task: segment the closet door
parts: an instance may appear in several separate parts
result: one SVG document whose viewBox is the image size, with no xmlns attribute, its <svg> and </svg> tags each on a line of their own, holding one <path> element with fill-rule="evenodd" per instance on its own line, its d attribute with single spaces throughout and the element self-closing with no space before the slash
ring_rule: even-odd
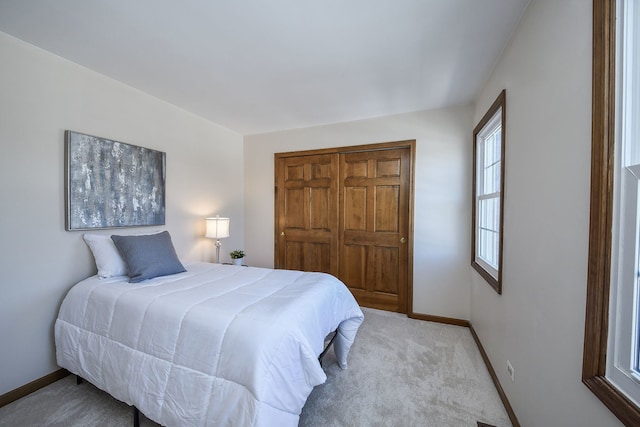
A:
<svg viewBox="0 0 640 427">
<path fill-rule="evenodd" d="M 275 154 L 275 177 L 276 189 L 275 212 L 275 268 L 326 272 L 338 277 L 345 283 L 362 306 L 407 313 L 411 304 L 411 231 L 412 163 L 415 141 L 401 141 L 388 143 L 301 152 Z"/>
<path fill-rule="evenodd" d="M 320 155 L 305 155 L 293 157 L 276 158 L 276 184 L 277 188 L 276 205 L 276 268 L 330 273 L 337 276 L 338 272 L 338 227 L 337 192 L 338 159 L 336 154 L 322 154 Z"/>
<path fill-rule="evenodd" d="M 410 149 L 399 149 L 346 153 L 340 154 L 340 181 L 339 185 L 340 203 L 340 269 L 339 278 L 345 282 L 361 305 L 392 311 L 407 313 L 409 213 L 410 177 Z"/>
</svg>

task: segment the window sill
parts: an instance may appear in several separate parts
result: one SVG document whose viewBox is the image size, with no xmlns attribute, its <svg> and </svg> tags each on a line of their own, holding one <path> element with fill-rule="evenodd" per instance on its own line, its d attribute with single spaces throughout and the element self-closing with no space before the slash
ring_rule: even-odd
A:
<svg viewBox="0 0 640 427">
<path fill-rule="evenodd" d="M 502 293 L 501 282 L 495 278 L 481 266 L 481 265 L 474 261 L 472 261 L 471 265 L 485 280 L 500 296 Z"/>
</svg>

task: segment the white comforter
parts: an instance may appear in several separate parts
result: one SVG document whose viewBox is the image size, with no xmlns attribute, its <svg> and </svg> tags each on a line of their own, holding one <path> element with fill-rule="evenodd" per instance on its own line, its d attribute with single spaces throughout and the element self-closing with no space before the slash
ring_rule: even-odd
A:
<svg viewBox="0 0 640 427">
<path fill-rule="evenodd" d="M 322 350 L 324 337 L 337 328 L 339 332 L 333 345 L 341 367 L 346 368 L 347 355 L 364 316 L 347 288 L 337 279 L 327 274 L 198 263 L 186 266 L 186 273 L 152 279 L 138 284 L 128 284 L 125 277 L 106 279 L 88 278 L 72 288 L 63 302 L 55 327 L 58 364 L 89 381 L 118 399 L 136 407 L 149 418 L 168 426 L 232 425 L 237 426 L 296 426 L 302 408 L 313 387 L 324 382 L 326 377 L 317 359 Z"/>
</svg>

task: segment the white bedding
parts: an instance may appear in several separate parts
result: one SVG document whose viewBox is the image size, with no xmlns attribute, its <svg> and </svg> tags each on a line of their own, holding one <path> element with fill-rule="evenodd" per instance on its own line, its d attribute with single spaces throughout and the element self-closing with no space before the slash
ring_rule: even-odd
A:
<svg viewBox="0 0 640 427">
<path fill-rule="evenodd" d="M 63 302 L 55 327 L 56 352 L 59 365 L 89 381 L 118 399 L 136 407 L 146 416 L 165 426 L 231 425 L 236 426 L 296 426 L 302 408 L 313 387 L 324 382 L 326 377 L 317 359 L 323 348 L 324 336 L 338 328 L 334 349 L 341 367 L 346 368 L 347 356 L 364 315 L 346 286 L 332 276 L 325 274 L 201 263 L 186 265 L 187 272 L 153 279 L 137 284 L 129 284 L 126 277 L 103 279 L 94 276 L 79 283 L 71 289 Z"/>
</svg>

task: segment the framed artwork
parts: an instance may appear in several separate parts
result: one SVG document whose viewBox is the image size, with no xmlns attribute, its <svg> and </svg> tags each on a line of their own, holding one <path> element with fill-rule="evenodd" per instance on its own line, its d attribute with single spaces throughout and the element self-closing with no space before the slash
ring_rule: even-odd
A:
<svg viewBox="0 0 640 427">
<path fill-rule="evenodd" d="M 67 231 L 122 227 L 165 225 L 165 188 L 166 154 L 163 152 L 67 130 L 65 134 L 65 188 L 66 214 L 65 227 Z"/>
</svg>

